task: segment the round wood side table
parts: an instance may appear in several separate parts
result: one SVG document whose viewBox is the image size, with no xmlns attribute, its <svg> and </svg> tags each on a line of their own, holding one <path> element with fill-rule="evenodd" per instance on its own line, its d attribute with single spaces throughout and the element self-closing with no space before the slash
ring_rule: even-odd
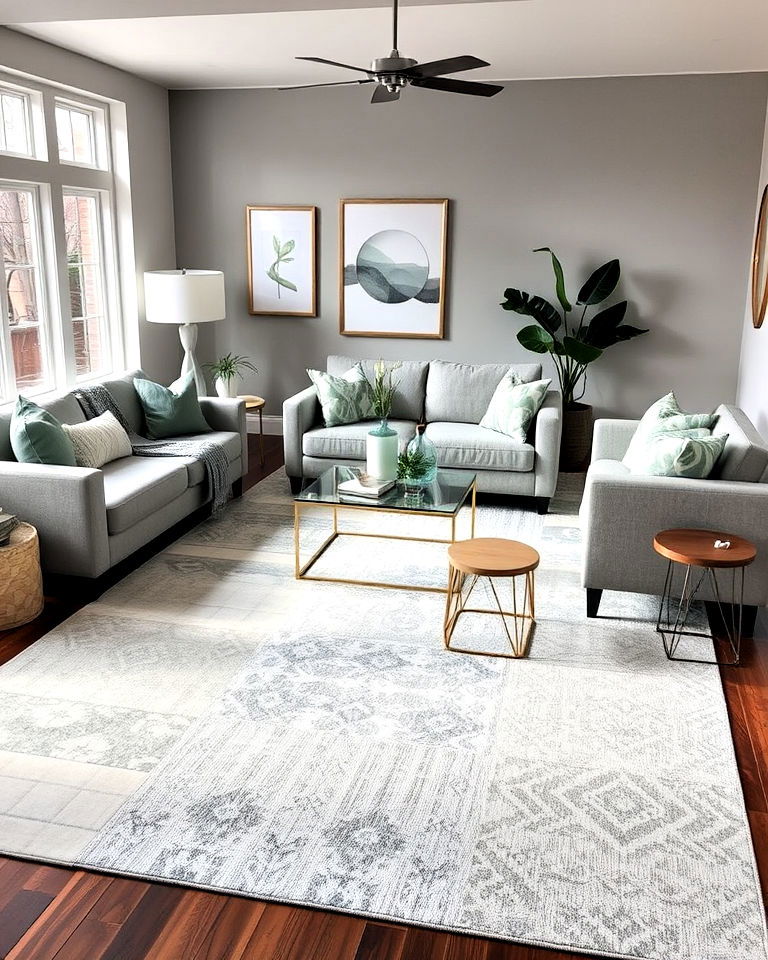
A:
<svg viewBox="0 0 768 960">
<path fill-rule="evenodd" d="M 21 522 L 11 532 L 9 541 L 6 545 L 0 546 L 0 630 L 8 630 L 22 625 L 36 618 L 42 612 L 44 603 L 37 531 L 31 524 Z"/>
<path fill-rule="evenodd" d="M 681 528 L 662 531 L 654 537 L 653 546 L 657 553 L 668 560 L 667 571 L 656 628 L 662 637 L 665 652 L 669 660 L 737 666 L 739 662 L 742 637 L 745 568 L 754 561 L 757 552 L 754 544 L 742 537 L 720 531 Z M 727 660 L 718 658 L 716 638 L 712 634 L 686 629 L 692 605 L 705 583 L 711 588 L 733 657 Z M 699 637 L 712 640 L 714 650 L 714 661 L 674 656 L 683 636 Z M 685 567 L 683 586 L 674 616 L 673 585 L 675 563 Z M 729 613 L 724 610 L 724 603 L 717 577 L 717 570 L 725 573 L 730 570 Z"/>
<path fill-rule="evenodd" d="M 533 548 L 521 542 L 497 538 L 476 538 L 454 543 L 448 548 L 449 576 L 444 621 L 444 642 L 446 649 L 457 652 L 499 657 L 517 658 L 526 657 L 535 620 L 535 595 L 534 572 L 540 561 L 539 553 Z M 491 614 L 500 618 L 510 649 L 509 653 L 452 646 L 453 635 L 460 617 L 465 613 Z M 468 603 L 480 578 L 486 578 L 495 603 L 495 608 L 468 607 Z M 495 583 L 500 579 L 511 580 L 512 611 L 505 610 Z M 518 578 L 523 578 L 522 593 L 522 606 L 518 607 Z"/>
<path fill-rule="evenodd" d="M 241 399 L 245 401 L 246 413 L 253 411 L 258 411 L 259 419 L 260 464 L 263 468 L 265 461 L 263 439 L 263 409 L 265 405 L 265 399 L 255 395 L 239 395 L 236 399 Z"/>
</svg>

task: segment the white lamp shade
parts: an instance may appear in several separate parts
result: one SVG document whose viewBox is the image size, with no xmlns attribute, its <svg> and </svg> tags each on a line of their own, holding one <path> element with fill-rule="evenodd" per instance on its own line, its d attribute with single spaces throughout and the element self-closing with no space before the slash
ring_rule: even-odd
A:
<svg viewBox="0 0 768 960">
<path fill-rule="evenodd" d="M 199 270 L 168 270 L 144 272 L 144 277 L 146 321 L 154 323 L 192 324 L 216 321 L 225 318 L 225 293 L 223 273 L 219 271 Z"/>
</svg>

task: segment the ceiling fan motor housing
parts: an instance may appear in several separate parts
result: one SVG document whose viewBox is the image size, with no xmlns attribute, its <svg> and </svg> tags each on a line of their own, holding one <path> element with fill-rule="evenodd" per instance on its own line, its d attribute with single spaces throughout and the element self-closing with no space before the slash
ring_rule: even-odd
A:
<svg viewBox="0 0 768 960">
<path fill-rule="evenodd" d="M 417 64 L 416 60 L 399 56 L 398 50 L 393 50 L 388 57 L 374 59 L 371 64 L 371 72 L 375 74 L 378 82 L 383 84 L 392 92 L 406 86 L 408 81 L 406 77 L 401 76 L 400 72 Z"/>
</svg>

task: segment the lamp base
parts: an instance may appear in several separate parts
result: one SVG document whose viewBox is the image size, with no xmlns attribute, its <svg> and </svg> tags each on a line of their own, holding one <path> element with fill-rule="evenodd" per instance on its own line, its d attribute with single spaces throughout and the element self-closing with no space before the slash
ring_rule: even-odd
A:
<svg viewBox="0 0 768 960">
<path fill-rule="evenodd" d="M 192 323 L 186 323 L 179 326 L 179 337 L 184 350 L 184 356 L 181 368 L 181 376 L 193 371 L 198 396 L 207 396 L 207 391 L 204 376 L 195 356 L 194 350 L 198 335 L 197 325 Z"/>
</svg>

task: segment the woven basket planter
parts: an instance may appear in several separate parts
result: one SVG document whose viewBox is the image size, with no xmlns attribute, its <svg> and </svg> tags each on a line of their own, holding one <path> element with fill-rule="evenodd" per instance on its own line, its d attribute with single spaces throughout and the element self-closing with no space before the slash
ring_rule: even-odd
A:
<svg viewBox="0 0 768 960">
<path fill-rule="evenodd" d="M 591 405 L 580 403 L 576 403 L 571 407 L 563 409 L 563 426 L 559 467 L 562 472 L 581 472 L 587 469 L 591 452 L 593 425 L 593 409 Z"/>
<path fill-rule="evenodd" d="M 17 627 L 34 619 L 42 612 L 44 602 L 37 530 L 28 523 L 21 523 L 12 531 L 8 545 L 0 546 L 0 631 Z"/>
</svg>

